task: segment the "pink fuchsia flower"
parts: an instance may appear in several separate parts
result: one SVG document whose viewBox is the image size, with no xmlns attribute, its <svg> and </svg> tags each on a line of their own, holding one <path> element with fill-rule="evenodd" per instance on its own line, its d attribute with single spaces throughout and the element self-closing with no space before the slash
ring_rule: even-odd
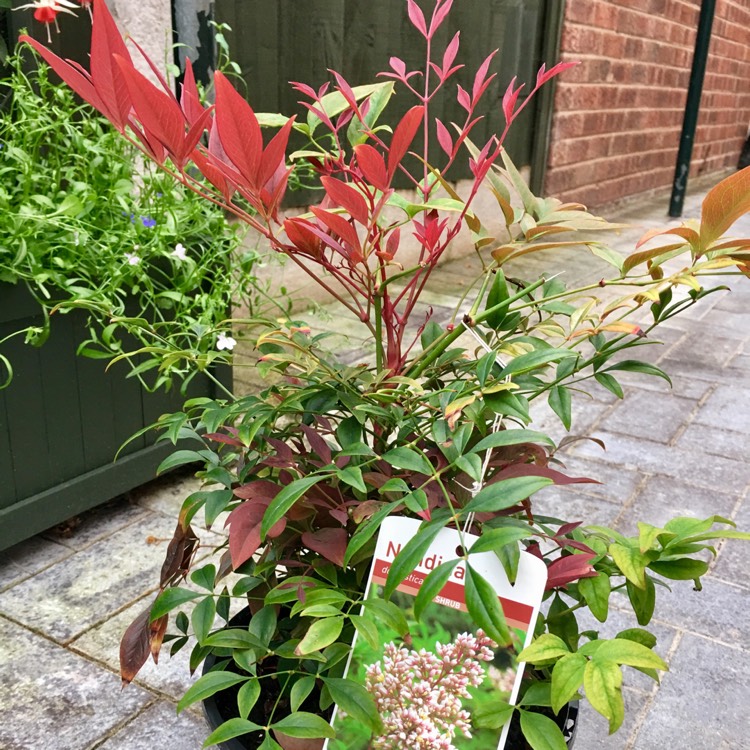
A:
<svg viewBox="0 0 750 750">
<path fill-rule="evenodd" d="M 471 697 L 467 689 L 482 684 L 485 672 L 481 662 L 491 662 L 496 644 L 480 630 L 475 636 L 468 633 L 459 634 L 453 643 L 436 645 L 434 654 L 423 649 L 418 652 L 389 643 L 385 646 L 383 659 L 369 667 L 366 672 L 365 685 L 374 698 L 384 726 L 383 733 L 371 741 L 374 750 L 456 750 L 453 741 L 458 730 L 471 739 L 470 714 L 462 707 L 462 700 Z"/>
<path fill-rule="evenodd" d="M 231 351 L 234 349 L 237 344 L 236 340 L 222 332 L 223 333 L 219 333 L 217 340 L 216 345 L 217 350 L 222 351 L 222 350 Z"/>
</svg>

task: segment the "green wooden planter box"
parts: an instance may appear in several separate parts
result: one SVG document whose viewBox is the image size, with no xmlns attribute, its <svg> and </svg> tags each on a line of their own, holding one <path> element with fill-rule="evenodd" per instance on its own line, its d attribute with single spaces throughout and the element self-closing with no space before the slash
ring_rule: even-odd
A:
<svg viewBox="0 0 750 750">
<path fill-rule="evenodd" d="M 75 355 L 78 344 L 86 337 L 86 315 L 79 311 L 54 317 L 49 339 L 40 349 L 24 344 L 21 336 L 3 344 L 2 351 L 14 368 L 14 379 L 8 388 L 0 391 L 0 551 L 14 544 L 153 479 L 157 465 L 173 449 L 171 444 L 153 445 L 156 434 L 147 434 L 130 443 L 114 462 L 118 449 L 135 432 L 156 420 L 160 414 L 180 410 L 186 397 L 218 395 L 212 382 L 204 376 L 195 378 L 187 396 L 174 392 L 147 393 L 135 379 L 126 379 L 127 366 L 121 362 L 106 371 L 106 362 Z M 25 287 L 0 283 L 0 339 L 28 325 L 41 325 L 40 309 Z M 229 386 L 232 374 L 228 367 L 216 375 Z"/>
</svg>

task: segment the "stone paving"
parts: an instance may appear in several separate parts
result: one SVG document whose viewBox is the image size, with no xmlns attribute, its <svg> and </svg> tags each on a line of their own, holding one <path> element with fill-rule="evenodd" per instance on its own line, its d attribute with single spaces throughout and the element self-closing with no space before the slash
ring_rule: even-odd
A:
<svg viewBox="0 0 750 750">
<path fill-rule="evenodd" d="M 199 750 L 208 731 L 198 710 L 175 715 L 175 703 L 190 682 L 186 655 L 147 665 L 131 687 L 121 690 L 117 674 L 118 642 L 124 627 L 149 603 L 178 506 L 194 484 L 192 478 L 166 477 L 55 530 L 0 553 L 0 750 Z M 717 514 L 735 519 L 741 529 L 750 530 L 750 471 L 748 467 L 750 412 L 742 394 L 750 384 L 750 283 L 732 279 L 733 291 L 714 294 L 683 318 L 662 328 L 663 345 L 641 348 L 647 357 L 673 375 L 673 390 L 660 380 L 628 374 L 624 402 L 601 390 L 575 408 L 573 431 L 603 438 L 607 451 L 588 441 L 576 443 L 566 456 L 570 473 L 595 477 L 604 483 L 544 492 L 545 511 L 607 524 L 632 534 L 637 519 L 659 524 L 676 513 L 702 517 Z M 593 711 L 584 709 L 575 750 L 747 750 L 750 746 L 750 543 L 723 543 L 699 593 L 688 582 L 660 592 L 654 629 L 659 639 L 658 649 L 672 667 L 659 686 L 636 671 L 626 670 L 624 694 L 628 712 L 624 727 L 613 737 L 606 736 L 606 723 Z M 626 253 L 644 229 L 665 224 L 666 194 L 646 204 L 604 213 L 612 220 L 633 224 L 615 242 Z M 453 261 L 436 274 L 425 299 L 442 319 L 455 303 L 455 292 L 472 274 L 472 261 Z M 554 262 L 570 282 L 599 273 L 595 263 L 582 253 L 558 258 L 532 258 L 523 265 L 526 276 Z M 363 356 L 360 333 L 338 328 L 337 348 L 354 361 Z M 606 624 L 605 635 L 635 625 L 620 611 Z M 687 199 L 685 217 L 698 215 L 702 194 L 698 190 Z M 750 236 L 750 217 L 742 218 L 732 236 Z M 560 432 L 550 414 L 540 409 L 541 427 Z M 335 309 L 311 322 L 322 327 L 338 319 Z M 205 541 L 215 541 L 219 532 L 202 530 Z"/>
</svg>

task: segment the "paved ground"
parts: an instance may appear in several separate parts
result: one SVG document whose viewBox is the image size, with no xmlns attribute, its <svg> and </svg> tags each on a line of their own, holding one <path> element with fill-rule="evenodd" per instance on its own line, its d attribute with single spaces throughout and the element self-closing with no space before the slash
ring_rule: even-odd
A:
<svg viewBox="0 0 750 750">
<path fill-rule="evenodd" d="M 123 629 L 150 599 L 178 508 L 192 481 L 184 477 L 161 480 L 118 502 L 81 517 L 77 523 L 31 540 L 0 555 L 0 750 L 198 750 L 208 732 L 198 712 L 175 715 L 174 704 L 190 680 L 184 657 L 146 667 L 133 686 L 121 692 L 117 672 L 118 642 Z M 547 494 L 544 508 L 633 531 L 637 519 L 659 524 L 676 513 L 704 517 L 715 513 L 735 519 L 742 529 L 750 530 L 749 473 L 750 411 L 743 395 L 750 382 L 750 282 L 738 281 L 735 291 L 718 293 L 685 318 L 662 329 L 663 346 L 648 347 L 647 355 L 674 376 L 672 392 L 663 381 L 629 376 L 624 403 L 602 392 L 577 408 L 572 432 L 592 434 L 606 441 L 606 453 L 592 443 L 578 443 L 567 461 L 570 472 L 599 478 L 605 483 Z M 604 721 L 588 710 L 581 720 L 576 750 L 747 750 L 750 746 L 750 576 L 750 544 L 737 542 L 722 546 L 700 593 L 687 584 L 674 586 L 674 591 L 661 593 L 655 625 L 660 651 L 672 668 L 659 687 L 635 671 L 627 675 L 624 692 L 630 713 L 621 732 L 607 739 Z M 607 215 L 638 226 L 621 234 L 618 243 L 627 252 L 645 227 L 663 225 L 667 195 L 646 204 Z M 426 299 L 440 316 L 447 315 L 454 293 L 471 274 L 471 263 L 457 262 L 437 274 Z M 570 280 L 599 273 L 587 255 L 531 260 L 523 269 L 529 277 L 540 263 L 553 264 Z M 352 358 L 362 356 L 358 333 L 342 330 L 338 348 Z M 611 634 L 632 624 L 622 615 L 606 625 Z M 689 198 L 685 216 L 698 215 L 701 195 Z M 732 234 L 750 237 L 750 217 L 745 217 Z M 539 416 L 543 424 L 554 424 L 543 409 Z M 335 309 L 327 321 L 339 325 Z"/>
</svg>

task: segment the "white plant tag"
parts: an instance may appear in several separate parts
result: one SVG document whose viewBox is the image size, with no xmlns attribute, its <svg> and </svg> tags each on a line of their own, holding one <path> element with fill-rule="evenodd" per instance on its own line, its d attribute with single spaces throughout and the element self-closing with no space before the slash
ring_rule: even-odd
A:
<svg viewBox="0 0 750 750">
<path fill-rule="evenodd" d="M 386 733 L 375 737 L 368 727 L 336 708 L 332 720 L 338 739 L 327 741 L 323 750 L 364 750 L 375 747 L 391 750 L 430 746 L 417 744 L 416 737 L 433 737 L 434 747 L 449 750 L 504 750 L 509 724 L 500 729 L 473 726 L 472 718 L 492 714 L 492 707 L 504 700 L 515 705 L 525 664 L 516 661 L 516 654 L 531 642 L 547 579 L 546 563 L 528 552 L 521 551 L 516 584 L 511 584 L 498 558 L 491 552 L 470 555 L 471 569 L 482 576 L 496 591 L 515 642 L 511 648 L 486 646 L 467 611 L 465 593 L 466 561 L 457 563 L 436 599 L 424 609 L 418 622 L 414 614 L 414 601 L 427 575 L 441 564 L 458 558 L 462 544 L 469 548 L 479 537 L 445 528 L 439 532 L 421 561 L 397 588 L 390 600 L 405 617 L 410 631 L 404 636 L 388 627 L 381 618 L 376 621 L 381 643 L 377 647 L 356 635 L 344 675 L 364 685 L 376 701 Z M 396 554 L 415 536 L 421 521 L 391 515 L 381 524 L 366 592 L 366 600 L 382 599 L 383 587 Z M 462 681 L 468 679 L 468 694 L 460 689 Z M 370 619 L 366 605 L 362 614 Z"/>
</svg>

